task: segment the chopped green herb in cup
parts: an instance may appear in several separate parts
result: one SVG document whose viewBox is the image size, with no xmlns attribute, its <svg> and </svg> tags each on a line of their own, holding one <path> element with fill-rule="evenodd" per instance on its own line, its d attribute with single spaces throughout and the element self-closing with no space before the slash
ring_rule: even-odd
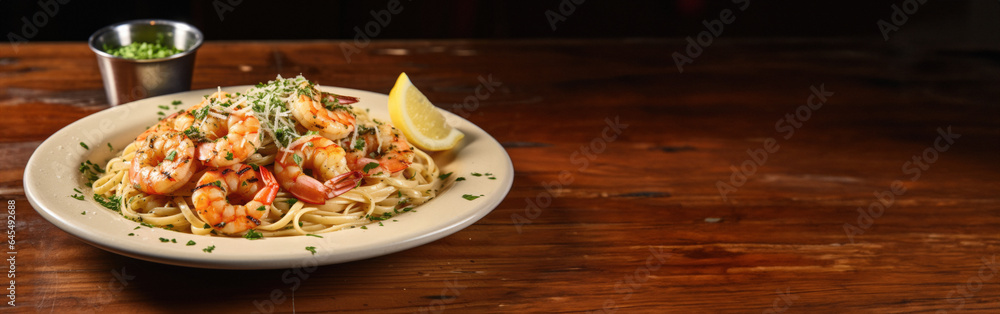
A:
<svg viewBox="0 0 1000 314">
<path fill-rule="evenodd" d="M 106 46 L 104 47 L 104 51 L 114 56 L 129 59 L 135 59 L 139 60 L 144 59 L 150 59 L 165 58 L 178 53 L 183 52 L 184 51 L 171 46 L 167 46 L 160 43 L 134 42 L 125 46 L 114 48 Z"/>
</svg>

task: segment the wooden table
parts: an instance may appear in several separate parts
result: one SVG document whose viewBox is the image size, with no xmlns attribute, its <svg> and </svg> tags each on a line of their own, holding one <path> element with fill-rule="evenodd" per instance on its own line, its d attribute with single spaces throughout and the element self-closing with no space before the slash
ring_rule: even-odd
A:
<svg viewBox="0 0 1000 314">
<path fill-rule="evenodd" d="M 87 245 L 43 220 L 25 200 L 21 181 L 24 165 L 37 145 L 63 126 L 108 107 L 94 56 L 84 43 L 34 43 L 0 49 L 0 123 L 3 127 L 0 193 L 16 210 L 16 309 L 30 311 L 267 311 L 522 312 L 583 311 L 614 312 L 875 312 L 1000 309 L 1000 233 L 998 140 L 1000 136 L 1000 50 L 997 46 L 973 47 L 845 40 L 719 40 L 679 72 L 671 54 L 685 51 L 684 40 L 378 41 L 345 59 L 342 42 L 207 42 L 198 53 L 193 89 L 248 84 L 300 73 L 319 83 L 387 93 L 399 72 L 405 72 L 438 106 L 464 115 L 504 144 L 517 170 L 513 188 L 499 207 L 479 222 L 451 236 L 420 247 L 377 258 L 304 270 L 224 271 L 169 266 L 123 257 Z"/>
</svg>

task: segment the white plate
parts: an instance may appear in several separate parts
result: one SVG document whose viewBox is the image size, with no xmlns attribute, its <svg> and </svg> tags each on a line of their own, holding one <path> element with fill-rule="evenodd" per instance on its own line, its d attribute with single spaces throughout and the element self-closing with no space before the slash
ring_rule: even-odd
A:
<svg viewBox="0 0 1000 314">
<path fill-rule="evenodd" d="M 133 228 L 141 225 L 95 203 L 90 190 L 81 188 L 84 184 L 77 167 L 87 159 L 102 166 L 114 155 L 105 143 L 110 143 L 117 150 L 127 146 L 144 128 L 157 122 L 157 111 L 174 112 L 173 100 L 183 101 L 181 108 L 186 108 L 199 102 L 204 95 L 211 94 L 216 89 L 206 89 L 150 98 L 107 109 L 70 124 L 54 134 L 40 145 L 32 155 L 25 169 L 24 186 L 28 200 L 43 217 L 61 229 L 97 247 L 119 254 L 150 261 L 183 266 L 226 269 L 271 269 L 334 264 L 385 255 L 422 245 L 452 234 L 474 223 L 486 215 L 502 201 L 511 188 L 514 174 L 511 160 L 501 145 L 481 128 L 453 114 L 443 111 L 449 123 L 465 133 L 464 141 L 452 151 L 432 154 L 443 173 L 454 172 L 453 177 L 464 176 L 468 180 L 457 182 L 435 198 L 410 212 L 395 216 L 381 225 L 371 224 L 365 229 L 356 228 L 323 234 L 323 238 L 305 236 L 268 238 L 260 240 L 201 236 L 148 227 Z M 353 106 L 370 109 L 372 117 L 388 120 L 387 95 L 365 91 L 322 86 L 323 91 L 360 97 L 361 101 Z M 76 187 L 86 192 L 86 199 L 81 201 L 70 197 Z M 245 92 L 250 85 L 221 88 L 229 92 Z M 492 173 L 497 180 L 472 176 L 471 172 Z M 462 198 L 463 194 L 485 195 L 472 201 Z M 210 244 L 216 247 L 210 254 L 202 251 Z M 176 239 L 176 243 L 160 242 L 159 238 Z M 316 247 L 315 256 L 305 249 L 309 246 Z M 168 105 L 171 110 L 161 110 L 157 105 Z M 85 142 L 90 148 L 85 150 L 79 142 Z M 197 242 L 192 246 L 185 245 L 189 240 Z"/>
</svg>

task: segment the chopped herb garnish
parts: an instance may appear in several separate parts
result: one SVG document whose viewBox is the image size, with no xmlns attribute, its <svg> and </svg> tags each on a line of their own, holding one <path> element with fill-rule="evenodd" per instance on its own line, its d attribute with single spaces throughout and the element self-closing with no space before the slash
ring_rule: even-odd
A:
<svg viewBox="0 0 1000 314">
<path fill-rule="evenodd" d="M 204 252 L 211 253 L 215 248 L 215 246 L 213 245 L 210 246 L 203 249 Z"/>
<path fill-rule="evenodd" d="M 310 236 L 319 238 L 323 238 L 322 236 L 314 234 L 306 234 L 306 236 Z"/>
<path fill-rule="evenodd" d="M 488 177 L 489 180 L 496 180 L 496 177 Z"/>
<path fill-rule="evenodd" d="M 382 222 L 380 222 L 382 221 L 378 222 L 379 226 L 384 226 Z"/>
<path fill-rule="evenodd" d="M 129 233 L 128 236 L 133 236 L 136 234 L 132 233 Z"/>
<path fill-rule="evenodd" d="M 85 215 L 86 213 L 86 211 L 84 211 L 80 213 L 82 214 L 80 215 Z"/>
<path fill-rule="evenodd" d="M 121 197 L 118 195 L 116 195 L 106 198 L 98 194 L 94 194 L 93 197 L 96 202 L 105 207 L 114 211 L 118 212 L 120 211 Z"/>
<path fill-rule="evenodd" d="M 244 233 L 244 238 L 251 240 L 263 239 L 263 234 L 260 232 L 253 229 L 250 229 L 245 235 Z"/>
<path fill-rule="evenodd" d="M 364 139 L 362 138 L 360 138 L 356 140 L 354 144 L 354 150 L 361 150 L 365 148 L 366 144 Z"/>
<path fill-rule="evenodd" d="M 462 197 L 467 200 L 474 200 L 480 197 L 485 196 L 483 195 L 479 195 L 479 196 L 467 194 L 464 194 Z"/>
<path fill-rule="evenodd" d="M 195 241 L 191 240 L 189 240 L 186 244 L 186 246 L 191 246 L 196 245 Z"/>
<path fill-rule="evenodd" d="M 226 160 L 233 160 L 233 153 L 231 152 L 227 152 L 227 155 L 225 157 Z"/>
<path fill-rule="evenodd" d="M 176 105 L 180 105 L 183 103 L 179 100 L 174 100 L 173 102 L 172 100 L 172 105 L 178 106 Z"/>
<path fill-rule="evenodd" d="M 442 174 L 437 177 L 442 180 L 446 179 L 452 175 L 453 173 L 454 172 L 450 172 L 446 174 Z"/>
<path fill-rule="evenodd" d="M 360 229 L 367 229 L 367 227 L 365 226 L 361 226 Z"/>
<path fill-rule="evenodd" d="M 302 165 L 303 158 L 298 154 L 294 154 L 293 157 L 294 162 L 299 166 L 301 167 Z"/>
<path fill-rule="evenodd" d="M 474 173 L 471 173 L 471 175 L 478 177 L 482 176 L 482 174 L 476 172 L 472 172 Z"/>
<path fill-rule="evenodd" d="M 309 246 L 305 247 L 306 250 L 311 252 L 314 256 L 316 253 L 316 248 L 313 246 Z"/>
<path fill-rule="evenodd" d="M 208 229 L 212 227 L 209 225 L 209 224 L 205 223 L 203 227 L 203 229 Z"/>
<path fill-rule="evenodd" d="M 267 208 L 266 207 L 262 205 L 260 206 L 255 210 L 259 211 L 263 211 Z"/>
<path fill-rule="evenodd" d="M 456 182 L 460 181 L 464 181 L 467 179 L 464 177 L 459 177 L 455 180 Z"/>
<path fill-rule="evenodd" d="M 171 239 L 172 244 L 173 243 L 177 243 L 176 239 L 174 238 L 175 239 Z"/>
<path fill-rule="evenodd" d="M 298 200 L 294 198 L 293 198 L 285 200 L 285 201 L 289 206 L 293 205 L 298 202 Z"/>
<path fill-rule="evenodd" d="M 165 160 L 174 161 L 175 157 L 176 159 L 177 151 L 171 151 L 165 158 Z"/>
<path fill-rule="evenodd" d="M 374 162 L 370 162 L 363 167 L 363 172 L 367 173 L 370 170 L 375 168 L 379 166 L 379 163 Z"/>
<path fill-rule="evenodd" d="M 483 175 L 487 176 L 493 176 L 493 174 L 488 172 Z"/>
<path fill-rule="evenodd" d="M 88 145 L 83 142 L 78 143 L 84 148 L 89 150 L 89 149 Z"/>
<path fill-rule="evenodd" d="M 166 242 L 170 242 L 170 240 L 162 237 L 159 238 L 160 241 L 165 243 Z"/>
<path fill-rule="evenodd" d="M 109 149 L 109 151 L 113 151 L 114 150 L 111 144 L 109 143 L 107 143 L 107 145 Z"/>
<path fill-rule="evenodd" d="M 85 199 L 83 195 L 79 194 L 72 194 L 71 197 L 78 200 L 83 200 Z M 74 190 L 76 190 L 75 188 Z"/>
</svg>

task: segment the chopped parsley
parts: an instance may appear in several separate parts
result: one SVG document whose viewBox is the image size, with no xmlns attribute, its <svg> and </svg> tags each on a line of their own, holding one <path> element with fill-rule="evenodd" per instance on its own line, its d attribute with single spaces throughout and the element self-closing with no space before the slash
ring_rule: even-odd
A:
<svg viewBox="0 0 1000 314">
<path fill-rule="evenodd" d="M 227 155 L 225 157 L 226 160 L 233 160 L 233 153 L 231 152 L 227 152 Z"/>
<path fill-rule="evenodd" d="M 446 174 L 442 174 L 437 177 L 441 180 L 442 180 L 446 179 L 452 175 L 453 173 L 454 172 L 450 172 Z"/>
<path fill-rule="evenodd" d="M 165 158 L 165 160 L 174 161 L 175 157 L 176 159 L 177 151 L 172 150 Z"/>
<path fill-rule="evenodd" d="M 88 145 L 83 142 L 78 143 L 84 148 L 89 150 L 89 149 Z"/>
<path fill-rule="evenodd" d="M 292 198 L 285 200 L 286 203 L 290 206 L 291 206 L 298 202 L 298 200 L 294 198 Z"/>
<path fill-rule="evenodd" d="M 369 229 L 365 226 L 361 226 L 360 229 Z"/>
<path fill-rule="evenodd" d="M 354 143 L 354 150 L 361 150 L 365 148 L 366 144 L 364 138 L 358 138 Z"/>
<path fill-rule="evenodd" d="M 189 240 L 186 244 L 186 246 L 191 246 L 196 245 L 195 241 L 191 240 Z"/>
<path fill-rule="evenodd" d="M 173 100 L 171 104 L 175 106 L 181 105 L 183 103 L 179 100 Z"/>
<path fill-rule="evenodd" d="M 170 240 L 162 237 L 161 237 L 158 239 L 162 242 L 167 243 L 165 242 L 170 242 Z"/>
<path fill-rule="evenodd" d="M 298 154 L 294 154 L 293 157 L 294 162 L 299 166 L 301 167 L 302 165 L 303 158 Z"/>
<path fill-rule="evenodd" d="M 379 226 L 384 226 L 382 222 L 380 222 L 382 221 L 378 222 Z"/>
<path fill-rule="evenodd" d="M 322 236 L 314 234 L 306 234 L 306 236 L 310 236 L 319 238 L 323 238 Z"/>
<path fill-rule="evenodd" d="M 362 170 L 366 173 L 370 170 L 375 168 L 379 166 L 379 164 L 375 162 L 370 162 L 364 166 Z"/>
<path fill-rule="evenodd" d="M 245 235 L 244 233 L 244 238 L 251 240 L 263 239 L 263 234 L 260 232 L 253 229 L 250 229 Z"/>
<path fill-rule="evenodd" d="M 462 197 L 467 200 L 474 200 L 480 197 L 485 196 L 481 194 L 481 195 L 476 196 L 476 195 L 464 194 Z"/>
<path fill-rule="evenodd" d="M 215 248 L 215 245 L 211 245 L 211 246 L 204 248 L 203 251 L 207 253 L 211 253 Z"/>
<path fill-rule="evenodd" d="M 467 179 L 464 177 L 459 177 L 455 180 L 456 182 L 460 181 L 464 181 Z"/>
<path fill-rule="evenodd" d="M 133 233 L 129 233 L 128 236 L 135 236 L 135 234 Z"/>
<path fill-rule="evenodd" d="M 86 211 L 84 211 L 80 213 L 82 214 L 80 215 L 85 215 L 86 213 Z"/>
<path fill-rule="evenodd" d="M 84 200 L 83 192 L 82 192 L 78 189 L 74 188 L 73 190 L 78 194 L 74 194 L 70 196 L 73 198 L 79 200 Z"/>
<path fill-rule="evenodd" d="M 94 194 L 93 197 L 96 202 L 105 207 L 114 211 L 119 212 L 120 210 L 121 196 L 116 195 L 106 198 L 98 194 Z"/>
<path fill-rule="evenodd" d="M 308 246 L 304 248 L 308 251 L 310 251 L 314 256 L 316 253 L 316 248 L 313 246 Z"/>
<path fill-rule="evenodd" d="M 476 172 L 472 172 L 474 173 L 471 173 L 471 175 L 478 177 L 482 176 L 482 174 Z"/>
<path fill-rule="evenodd" d="M 171 239 L 172 244 L 173 243 L 177 243 L 176 239 L 174 238 L 175 239 Z"/>
<path fill-rule="evenodd" d="M 260 206 L 255 210 L 259 211 L 263 211 L 267 208 L 266 207 L 262 205 Z"/>
<path fill-rule="evenodd" d="M 112 151 L 113 153 L 114 150 L 111 144 L 109 143 L 107 143 L 107 145 L 109 149 L 109 151 Z"/>
</svg>

